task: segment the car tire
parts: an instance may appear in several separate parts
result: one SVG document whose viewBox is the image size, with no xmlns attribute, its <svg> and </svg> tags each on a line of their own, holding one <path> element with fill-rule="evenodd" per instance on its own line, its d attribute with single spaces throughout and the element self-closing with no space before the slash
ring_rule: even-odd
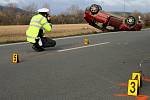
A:
<svg viewBox="0 0 150 100">
<path fill-rule="evenodd" d="M 125 21 L 127 25 L 132 26 L 134 26 L 136 23 L 136 18 L 132 16 L 130 16 L 125 20 L 127 21 Z"/>
<path fill-rule="evenodd" d="M 102 7 L 101 6 L 96 4 L 92 4 L 90 8 L 90 12 L 93 14 L 97 14 L 101 9 L 102 11 Z"/>
</svg>

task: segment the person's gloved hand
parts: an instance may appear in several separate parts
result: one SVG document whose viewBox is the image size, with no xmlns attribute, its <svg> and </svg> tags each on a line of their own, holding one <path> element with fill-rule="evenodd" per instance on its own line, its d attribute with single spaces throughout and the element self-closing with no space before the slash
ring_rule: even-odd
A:
<svg viewBox="0 0 150 100">
<path fill-rule="evenodd" d="M 47 19 L 50 24 L 51 22 L 51 16 L 48 16 Z"/>
</svg>

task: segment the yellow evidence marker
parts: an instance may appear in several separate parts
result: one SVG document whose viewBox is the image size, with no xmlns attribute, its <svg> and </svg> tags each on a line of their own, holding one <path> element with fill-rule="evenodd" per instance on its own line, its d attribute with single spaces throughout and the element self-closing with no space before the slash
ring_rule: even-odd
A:
<svg viewBox="0 0 150 100">
<path fill-rule="evenodd" d="M 88 37 L 84 37 L 84 45 L 88 45 L 89 44 L 89 40 Z"/>
<path fill-rule="evenodd" d="M 17 53 L 13 53 L 12 58 L 12 63 L 15 64 L 19 63 L 19 54 Z"/>
<path fill-rule="evenodd" d="M 141 79 L 142 76 L 140 72 L 136 72 L 132 73 L 132 78 L 130 79 L 134 80 L 138 80 L 138 84 L 140 88 L 141 87 L 141 83 L 142 77 Z"/>
<path fill-rule="evenodd" d="M 138 96 L 139 93 L 138 80 L 129 80 L 128 83 L 128 95 L 131 96 Z"/>
</svg>

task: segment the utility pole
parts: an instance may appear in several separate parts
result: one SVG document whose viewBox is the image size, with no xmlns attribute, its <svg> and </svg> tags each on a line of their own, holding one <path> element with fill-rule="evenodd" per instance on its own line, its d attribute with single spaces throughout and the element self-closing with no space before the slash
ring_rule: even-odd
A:
<svg viewBox="0 0 150 100">
<path fill-rule="evenodd" d="M 10 0 L 10 3 L 14 3 L 14 0 Z"/>
<path fill-rule="evenodd" d="M 124 1 L 124 18 L 126 14 L 125 11 L 126 11 L 126 7 L 125 0 Z"/>
<path fill-rule="evenodd" d="M 105 4 L 103 3 L 105 2 L 101 0 L 101 5 Z"/>
</svg>

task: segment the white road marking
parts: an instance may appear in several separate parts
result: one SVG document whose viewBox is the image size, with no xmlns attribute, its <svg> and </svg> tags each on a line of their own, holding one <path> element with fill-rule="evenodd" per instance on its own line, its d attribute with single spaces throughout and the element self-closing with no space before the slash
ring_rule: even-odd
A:
<svg viewBox="0 0 150 100">
<path fill-rule="evenodd" d="M 21 42 L 17 43 L 5 44 L 0 45 L 0 47 L 9 46 L 15 45 L 24 44 L 29 43 L 27 42 Z"/>
<path fill-rule="evenodd" d="M 88 36 L 92 36 L 105 35 L 110 34 L 119 33 L 121 32 L 109 32 L 105 33 L 93 34 L 84 35 L 76 36 L 66 37 L 53 39 L 56 40 L 60 40 L 67 39 L 78 38 Z"/>
<path fill-rule="evenodd" d="M 87 35 L 75 36 L 68 37 L 58 38 L 57 38 L 53 40 L 57 40 L 70 39 L 77 38 L 87 36 L 92 36 L 103 35 L 107 35 L 117 33 L 123 33 L 127 31 L 119 31 L 117 32 L 110 32 L 97 34 L 91 34 Z M 8 46 L 17 45 L 23 44 L 27 44 L 29 42 L 22 42 L 18 43 L 4 44 L 0 45 L 0 47 Z M 149 30 L 150 28 L 145 28 L 147 29 L 141 29 L 144 30 Z"/>
<path fill-rule="evenodd" d="M 110 32 L 108 33 L 93 34 L 85 35 L 77 36 L 73 36 L 69 37 L 57 38 L 53 40 L 60 40 L 67 39 L 71 39 L 83 37 L 88 36 L 92 36 L 105 35 L 117 33 L 121 33 L 119 32 Z M 0 45 L 0 47 L 8 46 L 17 45 L 23 44 L 27 44 L 29 42 L 21 42 L 17 43 L 5 44 Z"/>
<path fill-rule="evenodd" d="M 112 42 L 103 42 L 105 43 L 101 43 L 90 45 L 84 46 L 71 48 L 67 49 L 59 50 L 56 52 L 62 52 L 74 50 L 86 48 L 91 47 L 102 45 L 108 44 Z"/>
<path fill-rule="evenodd" d="M 126 32 L 127 31 L 123 31 L 119 32 L 113 32 L 101 33 L 101 35 L 106 35 L 113 34 Z"/>
</svg>

